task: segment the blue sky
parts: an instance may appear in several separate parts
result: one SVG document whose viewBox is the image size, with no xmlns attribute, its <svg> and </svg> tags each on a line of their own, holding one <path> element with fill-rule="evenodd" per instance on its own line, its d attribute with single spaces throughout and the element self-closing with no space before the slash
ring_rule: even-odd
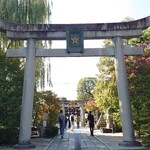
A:
<svg viewBox="0 0 150 150">
<path fill-rule="evenodd" d="M 150 15 L 150 0 L 91 0 L 53 0 L 52 23 L 93 23 L 114 22 L 118 22 L 122 21 L 126 17 L 130 17 L 136 20 L 142 18 L 146 17 Z M 51 58 L 51 71 L 53 87 L 51 88 L 57 95 L 61 97 L 65 97 L 70 100 L 76 100 L 76 94 L 77 84 L 80 79 L 86 77 L 95 77 L 98 72 L 96 65 L 98 62 L 99 58 L 85 57 L 87 58 L 73 58 Z M 85 47 L 90 47 L 94 48 L 101 47 L 101 41 L 89 41 L 84 43 Z M 53 41 L 52 44 L 52 48 L 66 48 L 66 41 L 57 42 Z"/>
<path fill-rule="evenodd" d="M 131 3 L 135 12 L 134 16 L 133 17 L 133 18 L 138 19 L 139 18 L 143 18 L 149 16 L 150 16 L 150 1 L 148 0 L 131 0 Z"/>
</svg>

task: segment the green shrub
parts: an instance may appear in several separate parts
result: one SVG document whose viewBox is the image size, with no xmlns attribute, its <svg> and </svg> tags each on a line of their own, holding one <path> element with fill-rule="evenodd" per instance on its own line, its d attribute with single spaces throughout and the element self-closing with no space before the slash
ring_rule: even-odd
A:
<svg viewBox="0 0 150 150">
<path fill-rule="evenodd" d="M 17 143 L 18 141 L 18 137 L 19 137 L 18 133 L 18 129 L 16 128 L 0 128 L 0 145 L 12 145 Z"/>
<path fill-rule="evenodd" d="M 150 147 L 150 136 L 146 137 L 142 137 L 141 140 L 142 138 L 142 144 L 146 146 Z"/>
<path fill-rule="evenodd" d="M 53 137 L 57 135 L 58 133 L 58 127 L 53 127 L 49 128 L 46 128 L 45 133 L 45 137 Z"/>
</svg>

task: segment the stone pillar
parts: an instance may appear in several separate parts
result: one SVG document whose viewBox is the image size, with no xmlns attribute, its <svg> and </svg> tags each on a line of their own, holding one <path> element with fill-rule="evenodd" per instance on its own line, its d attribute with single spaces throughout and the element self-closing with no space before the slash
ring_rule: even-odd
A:
<svg viewBox="0 0 150 150">
<path fill-rule="evenodd" d="M 35 40 L 31 38 L 29 40 L 28 38 L 26 57 L 25 71 L 24 76 L 23 94 L 23 98 L 21 108 L 21 116 L 20 127 L 19 140 L 19 144 L 15 145 L 14 148 L 18 149 L 22 149 L 33 148 L 36 146 L 30 143 L 31 136 L 31 132 L 32 118 L 33 102 L 34 92 L 34 87 L 35 69 L 35 53 L 36 55 L 35 48 Z"/>
<path fill-rule="evenodd" d="M 44 137 L 45 132 L 47 125 L 48 114 L 45 112 L 43 114 L 43 125 L 41 129 L 41 133 L 40 136 L 43 137 Z"/>
<path fill-rule="evenodd" d="M 113 120 L 112 112 L 112 108 L 110 106 L 107 110 L 106 115 L 106 128 L 112 128 Z"/>
<path fill-rule="evenodd" d="M 84 102 L 81 102 L 80 105 L 81 105 L 80 110 L 81 108 L 81 126 L 84 127 L 85 125 L 85 115 L 84 106 Z"/>
<path fill-rule="evenodd" d="M 118 92 L 119 102 L 121 117 L 122 124 L 123 136 L 123 141 L 118 144 L 121 146 L 137 146 L 141 144 L 139 142 L 135 142 L 134 132 L 132 118 L 131 106 L 130 101 L 128 85 L 126 69 L 124 58 L 124 54 L 123 50 L 122 39 L 121 37 L 115 37 L 113 40 L 115 48 L 115 62 L 116 76 Z"/>
</svg>

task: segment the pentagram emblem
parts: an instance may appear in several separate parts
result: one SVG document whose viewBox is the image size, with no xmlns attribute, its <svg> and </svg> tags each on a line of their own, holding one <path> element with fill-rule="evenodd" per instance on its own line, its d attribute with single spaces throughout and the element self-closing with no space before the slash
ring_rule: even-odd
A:
<svg viewBox="0 0 150 150">
<path fill-rule="evenodd" d="M 66 33 L 67 47 L 67 52 L 70 53 L 83 53 L 83 29 L 77 28 L 68 28 L 70 29 L 66 29 Z"/>
</svg>

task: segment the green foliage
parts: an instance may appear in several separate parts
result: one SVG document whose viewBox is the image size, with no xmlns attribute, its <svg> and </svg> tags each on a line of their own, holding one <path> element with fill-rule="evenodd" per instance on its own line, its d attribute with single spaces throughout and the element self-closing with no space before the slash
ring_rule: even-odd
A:
<svg viewBox="0 0 150 150">
<path fill-rule="evenodd" d="M 148 137 L 142 137 L 142 144 L 145 146 L 150 147 L 150 136 L 146 136 Z"/>
<path fill-rule="evenodd" d="M 143 65 L 139 67 L 138 68 L 135 64 L 136 68 L 132 67 L 132 73 L 129 74 L 129 82 L 130 82 L 129 86 L 131 98 L 132 107 L 133 113 L 133 117 L 135 125 L 135 129 L 139 132 L 137 134 L 140 136 L 149 132 L 148 134 L 150 134 L 150 129 L 149 131 L 147 127 L 149 126 L 150 113 L 149 109 L 150 105 L 150 100 L 149 102 L 150 96 L 150 84 L 149 86 L 150 80 L 150 74 L 147 72 L 150 72 L 150 64 L 148 65 L 141 64 Z"/>
<path fill-rule="evenodd" d="M 129 22 L 134 21 L 134 19 L 128 16 L 129 17 L 125 17 L 122 21 L 123 22 Z"/>
<path fill-rule="evenodd" d="M 139 38 L 134 38 L 129 41 L 130 45 L 136 46 L 140 46 L 141 47 L 145 50 L 150 50 L 149 46 L 150 40 L 150 28 L 149 28 L 145 30 L 144 30 L 142 34 Z"/>
<path fill-rule="evenodd" d="M 149 124 L 150 116 L 150 110 L 149 112 L 150 104 L 150 58 L 150 45 L 149 47 L 150 39 L 149 37 L 150 33 L 150 29 L 148 29 L 144 31 L 141 37 L 137 38 L 135 38 L 129 41 L 130 43 L 131 44 L 135 46 L 141 46 L 144 50 L 144 55 L 140 56 L 131 56 L 126 57 L 127 71 L 128 75 L 129 87 L 131 97 L 131 101 L 133 114 L 133 119 L 136 132 L 136 133 L 140 138 L 140 136 L 145 137 L 145 136 L 148 137 L 150 136 L 150 127 L 149 129 L 150 123 Z"/>
<path fill-rule="evenodd" d="M 1 0 L 0 11 L 0 19 L 11 22 L 19 23 L 24 24 L 28 24 L 28 23 L 32 24 L 41 23 L 49 23 L 50 21 L 51 9 L 52 3 L 49 2 L 51 1 L 43 0 Z M 41 58 L 38 58 L 36 61 L 36 80 L 35 78 L 36 83 L 36 87 L 40 87 L 42 89 L 44 88 L 45 82 L 45 62 L 44 64 L 45 59 Z M 0 50 L 4 50 L 3 51 L 9 48 L 15 49 L 24 46 L 24 41 L 10 40 L 7 38 L 5 33 L 0 33 L 1 44 L 0 45 Z M 50 45 L 50 41 L 46 41 L 45 43 L 42 41 L 38 41 L 36 44 L 36 46 L 41 46 L 41 45 L 45 46 Z M 50 76 L 51 75 L 47 74 L 47 79 L 49 83 L 48 85 L 51 86 Z M 50 65 L 47 68 L 49 72 L 50 70 Z"/>
<path fill-rule="evenodd" d="M 3 20 L 9 21 L 17 23 L 42 23 L 46 21 L 47 18 L 47 22 L 50 19 L 51 11 L 50 12 L 51 5 L 49 1 L 45 0 L 1 0 L 0 11 L 0 18 Z"/>
<path fill-rule="evenodd" d="M 88 77 L 80 79 L 79 83 L 78 81 L 77 90 L 77 99 L 79 100 L 83 100 L 92 99 L 95 97 L 93 95 L 94 89 L 96 82 L 96 78 L 91 77 Z"/>
<path fill-rule="evenodd" d="M 106 112 L 109 107 L 113 108 L 114 109 L 113 118 L 116 123 L 117 128 L 121 128 L 121 123 L 119 109 L 119 103 L 117 91 L 116 79 L 114 63 L 114 58 L 106 57 L 101 57 L 98 64 L 97 65 L 99 72 L 99 76 L 98 76 L 96 85 L 94 91 L 94 98 L 97 104 L 97 106 L 102 110 L 100 111 Z M 112 45 L 112 41 L 111 39 L 107 39 L 102 43 L 104 43 L 103 47 L 110 46 Z"/>
<path fill-rule="evenodd" d="M 149 129 L 150 123 L 149 124 L 150 116 L 150 110 L 149 112 L 150 104 L 150 51 L 150 28 L 142 32 L 143 33 L 141 37 L 128 40 L 123 40 L 124 45 L 125 44 L 129 44 L 135 46 L 139 46 L 143 48 L 144 50 L 144 55 L 140 56 L 126 56 L 125 58 L 127 69 L 128 78 L 129 84 L 129 89 L 131 100 L 134 127 L 136 132 L 136 135 L 140 137 L 141 136 L 143 140 L 143 144 L 144 143 L 150 144 L 146 141 L 150 136 L 150 127 Z M 115 113 L 117 124 L 120 124 L 118 103 L 117 92 L 114 69 L 113 67 L 114 65 L 111 58 L 101 58 L 99 64 L 97 65 L 99 70 L 100 74 L 97 80 L 96 86 L 95 88 L 94 97 L 97 103 L 104 111 L 110 106 L 114 108 L 115 108 Z M 108 40 L 103 44 L 109 45 L 112 43 Z M 132 19 L 127 19 L 128 21 L 132 21 Z"/>
<path fill-rule="evenodd" d="M 1 59 L 0 66 L 0 88 L 0 125 L 9 126 L 18 126 L 19 124 L 20 109 L 22 96 L 23 78 L 23 71 L 21 67 L 20 66 L 20 60 L 18 59 L 7 59 L 5 55 L 5 52 L 1 51 L 0 56 L 0 61 Z"/>
<path fill-rule="evenodd" d="M 1 112 L 0 121 L 0 125 L 9 126 L 19 126 L 20 114 L 20 109 L 22 97 L 23 77 L 24 59 L 6 59 L 6 55 L 4 51 L 9 48 L 11 49 L 18 48 L 25 45 L 24 41 L 10 40 L 6 37 L 6 33 L 2 32 L 0 32 L 0 41 L 1 39 L 0 49 L 1 53 L 0 54 L 0 77 L 1 75 L 0 82 L 0 114 Z M 20 23 L 22 24 L 27 23 L 42 23 L 49 22 L 51 13 L 50 8 L 51 10 L 51 5 L 49 1 L 45 0 L 1 0 L 0 9 L 0 19 L 11 22 Z M 43 72 L 44 65 L 43 60 L 38 61 L 37 59 L 36 81 L 37 80 L 41 77 L 43 77 L 44 71 Z M 39 45 L 43 42 L 38 42 L 35 44 Z"/>
<path fill-rule="evenodd" d="M 48 137 L 55 137 L 58 133 L 59 130 L 58 127 L 49 127 L 51 128 L 46 128 L 45 133 L 45 135 L 43 136 Z"/>
<path fill-rule="evenodd" d="M 0 128 L 0 145 L 12 145 L 17 143 L 18 141 L 19 134 L 18 133 L 18 129 L 14 128 Z"/>
<path fill-rule="evenodd" d="M 40 88 L 40 90 L 43 89 L 45 89 L 45 86 L 49 86 L 48 87 L 52 86 L 51 77 L 51 73 L 50 75 L 51 70 L 50 59 L 48 58 L 36 58 L 36 67 L 37 69 L 35 71 L 35 77 L 36 87 L 37 89 Z"/>
<path fill-rule="evenodd" d="M 45 77 L 44 79 L 45 75 L 44 61 L 40 58 L 36 58 L 36 68 L 39 68 L 35 70 L 35 76 L 36 88 L 40 87 L 42 90 L 44 88 L 45 80 L 44 81 Z"/>
<path fill-rule="evenodd" d="M 114 61 L 113 58 L 105 57 L 101 58 L 100 57 L 100 61 L 97 65 L 98 69 L 100 73 L 98 77 L 97 82 L 95 88 L 94 97 L 96 101 L 98 106 L 104 110 L 102 111 L 106 111 L 109 106 L 113 107 L 118 113 L 118 102 L 117 91 L 115 75 Z"/>
<path fill-rule="evenodd" d="M 33 119 L 34 117 L 34 125 L 38 126 L 42 125 L 43 117 L 43 113 L 46 113 L 47 115 L 48 128 L 54 127 L 56 124 L 58 120 L 58 116 L 60 108 L 61 108 L 60 104 L 59 99 L 56 94 L 55 94 L 51 91 L 44 91 L 46 92 L 42 91 L 44 92 L 37 93 L 36 99 L 37 98 L 35 103 L 34 106 Z"/>
</svg>

